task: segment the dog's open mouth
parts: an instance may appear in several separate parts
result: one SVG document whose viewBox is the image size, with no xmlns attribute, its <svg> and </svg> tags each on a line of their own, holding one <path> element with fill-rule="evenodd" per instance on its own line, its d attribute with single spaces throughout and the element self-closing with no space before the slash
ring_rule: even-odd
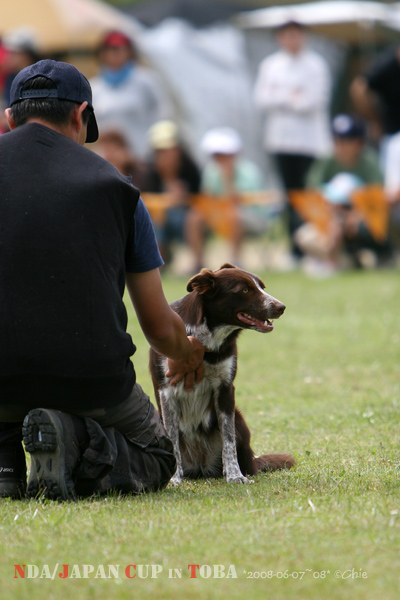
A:
<svg viewBox="0 0 400 600">
<path fill-rule="evenodd" d="M 256 330 L 260 332 L 269 332 L 273 330 L 274 326 L 271 320 L 262 321 L 255 318 L 246 313 L 241 312 L 237 313 L 237 318 L 251 328 Z"/>
</svg>

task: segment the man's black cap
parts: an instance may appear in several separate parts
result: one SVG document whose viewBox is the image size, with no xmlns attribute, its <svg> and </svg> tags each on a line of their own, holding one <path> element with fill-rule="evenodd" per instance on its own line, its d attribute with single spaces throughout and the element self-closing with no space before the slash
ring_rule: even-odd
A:
<svg viewBox="0 0 400 600">
<path fill-rule="evenodd" d="M 25 99 L 35 99 L 56 98 L 63 100 L 71 101 L 80 104 L 86 101 L 90 110 L 90 115 L 87 127 L 87 133 L 86 142 L 95 142 L 98 138 L 98 128 L 92 104 L 92 92 L 91 87 L 87 79 L 72 65 L 68 63 L 46 59 L 35 63 L 21 70 L 14 79 L 11 87 L 10 96 L 10 106 Z M 57 86 L 53 89 L 37 89 L 21 90 L 26 82 L 37 76 L 42 76 L 52 81 Z"/>
</svg>

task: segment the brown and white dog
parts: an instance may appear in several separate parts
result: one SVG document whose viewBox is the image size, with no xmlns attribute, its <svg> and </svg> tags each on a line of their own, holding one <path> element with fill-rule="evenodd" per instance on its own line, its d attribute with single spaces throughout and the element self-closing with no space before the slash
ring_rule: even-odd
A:
<svg viewBox="0 0 400 600">
<path fill-rule="evenodd" d="M 158 406 L 167 432 L 173 442 L 177 463 L 177 470 L 170 483 L 178 486 L 184 477 L 196 478 L 225 476 L 227 482 L 248 483 L 247 475 L 254 475 L 259 471 L 291 468 L 295 462 L 292 456 L 285 454 L 270 454 L 256 457 L 250 445 L 250 432 L 240 411 L 236 408 L 233 382 L 237 371 L 237 337 L 242 330 L 250 329 L 263 333 L 271 332 L 274 327 L 272 321 L 283 314 L 286 306 L 264 291 L 265 286 L 260 278 L 230 264 L 225 264 L 215 271 L 204 269 L 186 284 L 189 294 L 170 305 L 181 317 L 186 325 L 187 334 L 198 338 L 207 349 L 204 356 L 205 377 L 189 392 L 185 391 L 183 382 L 171 387 L 165 375 L 167 368 L 167 359 L 150 350 L 150 368 Z"/>
</svg>

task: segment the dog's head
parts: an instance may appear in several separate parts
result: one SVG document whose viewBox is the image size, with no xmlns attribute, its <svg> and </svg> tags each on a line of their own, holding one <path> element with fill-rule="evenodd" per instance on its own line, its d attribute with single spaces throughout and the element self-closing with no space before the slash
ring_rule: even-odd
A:
<svg viewBox="0 0 400 600">
<path fill-rule="evenodd" d="M 272 331 L 274 327 L 272 321 L 282 315 L 286 307 L 278 300 L 268 294 L 264 290 L 265 286 L 262 280 L 257 276 L 228 263 L 213 271 L 204 269 L 198 274 L 191 278 L 187 285 L 187 291 L 197 293 L 202 299 L 204 310 L 209 326 L 231 325 L 241 329 L 251 329 L 264 333 Z"/>
</svg>

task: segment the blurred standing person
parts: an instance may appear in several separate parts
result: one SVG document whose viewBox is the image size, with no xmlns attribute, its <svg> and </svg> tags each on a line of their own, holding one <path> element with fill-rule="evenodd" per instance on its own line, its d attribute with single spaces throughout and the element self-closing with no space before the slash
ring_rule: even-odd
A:
<svg viewBox="0 0 400 600">
<path fill-rule="evenodd" d="M 389 237 L 394 254 L 395 260 L 400 263 L 400 132 L 392 136 L 387 145 L 387 149 L 384 174 L 384 183 L 386 195 L 389 205 L 390 210 L 389 219 Z"/>
<path fill-rule="evenodd" d="M 331 93 L 331 77 L 328 66 L 322 56 L 306 47 L 307 38 L 305 28 L 301 23 L 290 21 L 281 26 L 277 32 L 277 39 L 280 49 L 263 60 L 260 65 L 254 93 L 256 106 L 266 113 L 264 140 L 265 149 L 274 159 L 284 187 L 286 191 L 304 189 L 305 177 L 315 158 L 325 155 L 330 151 L 331 143 L 329 120 L 329 108 Z M 303 221 L 289 204 L 288 209 L 288 223 L 293 256 L 298 258 L 302 253 L 293 240 L 293 234 Z"/>
<path fill-rule="evenodd" d="M 148 151 L 147 131 L 152 124 L 169 115 L 169 106 L 162 87 L 153 71 L 139 63 L 139 57 L 137 49 L 131 38 L 119 31 L 112 31 L 105 36 L 100 45 L 98 52 L 100 67 L 99 74 L 92 79 L 91 83 L 98 121 L 100 129 L 118 128 L 125 132 L 132 152 L 137 156 L 144 158 Z"/>
<path fill-rule="evenodd" d="M 400 178 L 398 174 L 400 169 L 400 109 L 400 45 L 399 44 L 386 50 L 362 73 L 355 77 L 350 88 L 350 94 L 355 105 L 369 122 L 369 133 L 372 140 L 378 144 L 381 168 L 384 174 L 384 183 L 390 208 L 389 229 L 389 235 L 393 250 L 397 254 L 400 248 Z"/>
<path fill-rule="evenodd" d="M 380 156 L 382 169 L 386 170 L 387 147 L 391 137 L 400 131 L 400 45 L 395 48 L 391 48 L 379 57 L 364 73 L 357 76 L 351 84 L 350 91 L 353 102 L 358 110 L 370 122 L 370 134 L 373 139 L 380 144 Z"/>
</svg>

